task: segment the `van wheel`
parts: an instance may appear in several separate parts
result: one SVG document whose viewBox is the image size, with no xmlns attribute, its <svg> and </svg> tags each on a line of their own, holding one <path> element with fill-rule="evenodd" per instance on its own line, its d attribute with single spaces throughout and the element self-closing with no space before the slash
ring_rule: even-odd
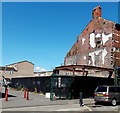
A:
<svg viewBox="0 0 120 113">
<path fill-rule="evenodd" d="M 118 105 L 117 104 L 116 99 L 112 99 L 111 105 L 112 104 L 114 106 Z"/>
</svg>

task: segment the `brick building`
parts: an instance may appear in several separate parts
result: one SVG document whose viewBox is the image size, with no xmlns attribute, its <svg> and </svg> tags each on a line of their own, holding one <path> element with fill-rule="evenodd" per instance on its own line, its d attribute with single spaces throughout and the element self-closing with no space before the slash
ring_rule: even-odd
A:
<svg viewBox="0 0 120 113">
<path fill-rule="evenodd" d="M 69 66 L 71 65 L 75 66 L 76 65 L 84 66 L 85 69 L 87 72 L 88 76 L 89 76 L 108 77 L 109 75 L 113 77 L 112 71 L 110 71 L 106 69 L 114 69 L 114 67 L 120 67 L 120 24 L 107 20 L 101 17 L 102 15 L 101 7 L 99 6 L 98 6 L 92 10 L 92 19 L 86 27 L 82 32 L 77 38 L 77 40 L 72 47 L 65 57 L 64 62 L 64 70 L 65 68 L 66 70 L 65 66 Z M 91 66 L 93 67 L 93 70 L 89 70 L 85 66 Z M 104 69 L 101 70 L 100 68 L 105 68 L 107 71 L 104 71 Z M 70 74 L 72 72 L 66 72 L 66 74 Z M 94 70 L 97 66 L 98 67 L 97 70 Z M 63 69 L 61 68 L 56 68 L 59 69 Z M 75 67 L 71 68 L 73 69 Z M 77 69 L 76 66 L 75 68 Z M 77 72 L 76 74 L 78 74 Z"/>
</svg>

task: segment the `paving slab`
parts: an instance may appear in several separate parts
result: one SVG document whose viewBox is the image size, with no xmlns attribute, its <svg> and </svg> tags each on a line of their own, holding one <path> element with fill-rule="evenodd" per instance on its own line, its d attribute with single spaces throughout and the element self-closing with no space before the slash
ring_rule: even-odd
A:
<svg viewBox="0 0 120 113">
<path fill-rule="evenodd" d="M 46 98 L 45 99 L 45 95 L 36 94 L 32 93 L 29 93 L 29 100 L 27 100 L 22 96 L 24 96 L 24 92 L 22 91 L 18 91 L 9 89 L 9 94 L 12 95 L 12 96 L 8 98 L 8 102 L 7 100 L 6 102 L 4 98 L 2 98 L 2 109 L 5 110 L 12 111 L 10 110 L 14 111 L 18 110 L 21 111 L 28 110 L 47 111 L 52 111 L 54 110 L 59 111 L 63 110 L 65 111 L 70 110 L 70 111 L 74 110 L 79 111 L 88 111 L 89 109 L 84 106 L 85 107 L 81 107 L 80 108 L 79 101 L 78 99 L 68 100 L 58 100 L 50 101 L 50 99 Z M 92 101 L 93 103 L 93 99 L 88 99 L 86 100 L 86 99 L 82 101 L 87 103 L 85 104 L 91 104 Z"/>
<path fill-rule="evenodd" d="M 7 102 L 6 100 L 5 102 L 5 98 L 0 98 L 0 99 L 2 102 L 2 111 L 58 111 L 56 112 L 62 111 L 66 112 L 67 111 L 87 111 L 85 112 L 90 111 L 119 111 L 120 109 L 119 105 L 117 106 L 106 106 L 100 105 L 96 106 L 94 103 L 94 99 L 92 98 L 87 98 L 83 99 L 84 106 L 82 107 L 80 107 L 79 103 L 79 99 L 65 100 L 58 100 L 50 101 L 50 99 L 46 98 L 45 99 L 45 95 L 36 94 L 31 92 L 29 94 L 29 100 L 27 100 L 22 96 L 24 96 L 24 92 L 22 91 L 11 90 L 9 87 L 9 95 L 10 95 Z"/>
</svg>

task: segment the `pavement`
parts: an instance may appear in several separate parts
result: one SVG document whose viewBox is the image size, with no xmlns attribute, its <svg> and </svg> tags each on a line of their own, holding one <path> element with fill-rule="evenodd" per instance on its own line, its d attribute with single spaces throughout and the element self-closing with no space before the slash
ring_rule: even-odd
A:
<svg viewBox="0 0 120 113">
<path fill-rule="evenodd" d="M 46 98 L 45 99 L 45 95 L 42 95 L 33 93 L 29 93 L 29 100 L 27 100 L 23 97 L 24 93 L 23 91 L 18 91 L 9 89 L 9 93 L 10 95 L 7 102 L 6 100 L 5 102 L 5 98 L 1 98 L 0 100 L 2 100 L 2 110 L 0 111 L 94 111 L 92 110 L 97 111 L 100 110 L 101 112 L 101 107 L 98 106 L 98 110 L 97 110 L 95 104 L 94 106 L 94 102 L 93 98 L 89 98 L 83 99 L 84 106 L 81 107 L 79 103 L 79 99 L 65 100 L 58 100 L 50 101 L 50 99 Z M 119 109 L 116 107 L 115 107 L 111 110 L 116 111 Z M 107 111 L 106 107 L 102 107 L 105 111 Z M 108 110 L 109 109 L 108 107 L 110 106 L 107 106 Z"/>
</svg>

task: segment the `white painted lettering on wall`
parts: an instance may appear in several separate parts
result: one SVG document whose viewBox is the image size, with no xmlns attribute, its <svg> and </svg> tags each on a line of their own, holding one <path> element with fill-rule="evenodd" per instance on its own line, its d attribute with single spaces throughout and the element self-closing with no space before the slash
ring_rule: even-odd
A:
<svg viewBox="0 0 120 113">
<path fill-rule="evenodd" d="M 106 48 L 99 50 L 89 53 L 89 57 L 90 55 L 92 60 L 92 65 L 95 66 L 95 55 L 99 55 L 102 51 L 102 64 L 106 63 L 105 62 L 105 57 L 107 54 L 108 53 L 106 49 L 104 49 Z M 90 59 L 89 61 L 89 65 L 91 63 Z"/>
<path fill-rule="evenodd" d="M 86 56 L 84 56 L 84 60 L 86 60 Z"/>
<path fill-rule="evenodd" d="M 99 33 L 94 37 L 99 38 L 101 37 L 101 34 Z"/>
<path fill-rule="evenodd" d="M 95 35 L 95 33 L 91 33 L 90 36 L 90 43 L 91 47 L 94 47 L 92 48 L 96 47 L 95 38 L 100 38 L 102 35 L 102 44 L 104 45 L 109 39 L 110 38 L 112 37 L 112 33 L 111 33 L 107 35 L 106 36 L 103 32 L 102 34 L 99 33 Z"/>
<path fill-rule="evenodd" d="M 106 36 L 103 32 L 102 34 L 102 37 L 103 45 L 108 41 L 111 36 L 112 38 L 112 33 L 107 35 Z"/>
<path fill-rule="evenodd" d="M 92 33 L 90 35 L 90 43 L 91 47 L 95 48 L 93 47 L 97 46 L 95 44 L 95 35 L 96 34 Z"/>
<path fill-rule="evenodd" d="M 102 62 L 104 65 L 105 61 L 105 59 L 104 61 L 106 54 L 107 56 L 108 51 L 107 53 L 106 49 L 103 49 L 102 54 Z"/>
<path fill-rule="evenodd" d="M 89 53 L 89 57 L 90 55 L 92 59 L 92 64 L 94 67 L 95 63 L 95 57 L 94 52 Z M 89 65 L 91 63 L 89 60 Z"/>
<path fill-rule="evenodd" d="M 85 38 L 82 38 L 82 46 L 84 44 L 85 40 Z"/>
<path fill-rule="evenodd" d="M 98 54 L 103 50 L 96 50 L 95 53 L 96 55 L 100 55 Z"/>
</svg>

